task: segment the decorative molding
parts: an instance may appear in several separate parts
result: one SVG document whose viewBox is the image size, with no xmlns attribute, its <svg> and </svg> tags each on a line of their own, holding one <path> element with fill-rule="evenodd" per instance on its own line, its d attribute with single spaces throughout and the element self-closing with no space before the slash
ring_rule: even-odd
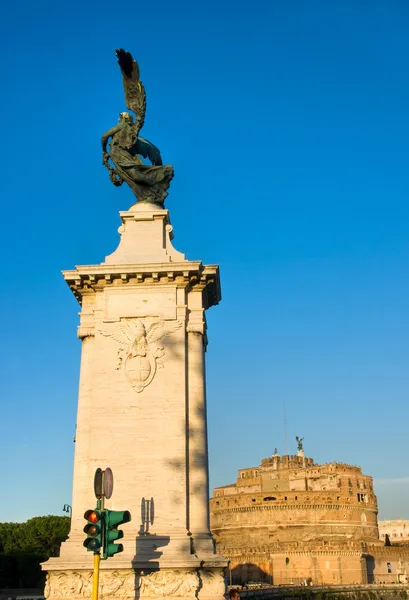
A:
<svg viewBox="0 0 409 600">
<path fill-rule="evenodd" d="M 94 327 L 80 326 L 77 329 L 77 337 L 80 339 L 84 339 L 87 337 L 91 337 L 95 336 L 95 329 Z"/>
<path fill-rule="evenodd" d="M 297 504 L 289 502 L 288 504 L 267 505 L 243 506 L 230 506 L 216 505 L 215 507 L 216 502 L 221 502 L 221 497 L 216 497 L 216 499 L 212 498 L 210 504 L 211 512 L 216 516 L 223 514 L 242 512 L 276 511 L 283 510 L 300 510 L 304 511 L 317 510 L 356 510 L 360 512 L 363 511 L 373 514 L 377 513 L 377 508 L 374 506 L 373 508 L 366 506 L 365 508 L 358 504 L 309 504 L 305 504 L 301 501 Z"/>
<path fill-rule="evenodd" d="M 171 284 L 201 291 L 203 295 L 204 309 L 219 303 L 221 296 L 218 265 L 204 265 L 199 261 L 187 261 L 185 262 L 172 262 L 165 265 L 160 270 L 158 264 L 147 264 L 135 266 L 113 265 L 96 265 L 79 267 L 71 271 L 63 271 L 64 278 L 80 304 L 82 303 L 83 296 L 92 294 L 114 285 L 123 285 L 130 286 Z"/>
<path fill-rule="evenodd" d="M 138 393 L 150 384 L 155 376 L 157 368 L 163 366 L 162 359 L 165 353 L 165 348 L 157 343 L 167 335 L 180 328 L 182 321 L 154 321 L 147 319 L 133 318 L 135 319 L 126 319 L 113 323 L 105 323 L 97 329 L 103 335 L 111 338 L 119 344 L 119 348 L 117 352 L 118 360 L 116 369 L 124 371 L 127 378 L 133 389 Z"/>
</svg>

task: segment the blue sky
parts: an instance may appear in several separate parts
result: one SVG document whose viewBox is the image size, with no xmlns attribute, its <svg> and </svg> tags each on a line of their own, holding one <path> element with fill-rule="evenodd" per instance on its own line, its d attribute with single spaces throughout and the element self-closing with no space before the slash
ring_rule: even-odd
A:
<svg viewBox="0 0 409 600">
<path fill-rule="evenodd" d="M 3 4 L 1 24 L 2 206 L 0 246 L 2 265 L 0 372 L 2 389 L 2 439 L 0 521 L 21 520 L 40 514 L 60 514 L 63 504 L 70 502 L 80 349 L 76 334 L 78 306 L 59 272 L 75 265 L 100 263 L 117 245 L 118 210 L 126 210 L 132 202 L 131 190 L 112 186 L 101 164 L 100 135 L 115 124 L 118 112 L 125 109 L 114 49 L 123 46 L 137 57 L 148 96 L 148 112 L 143 134 L 160 147 L 165 161 L 174 164 L 176 173 L 167 202 L 175 232 L 174 246 L 191 258 L 221 265 L 223 303 L 209 311 L 208 388 L 211 487 L 233 482 L 238 468 L 255 466 L 275 448 L 296 452 L 295 434 L 304 437 L 306 453 L 318 462 L 340 461 L 359 465 L 374 478 L 382 518 L 409 517 L 409 475 L 407 437 L 409 419 L 408 380 L 409 64 L 409 6 L 402 0 L 354 0 L 324 1 L 285 0 L 129 3 L 18 1 Z"/>
</svg>

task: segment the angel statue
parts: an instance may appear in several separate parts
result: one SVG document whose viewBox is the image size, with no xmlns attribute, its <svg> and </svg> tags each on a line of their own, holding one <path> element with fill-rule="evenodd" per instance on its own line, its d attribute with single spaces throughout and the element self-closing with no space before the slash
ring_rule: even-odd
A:
<svg viewBox="0 0 409 600">
<path fill-rule="evenodd" d="M 139 201 L 154 203 L 162 206 L 167 195 L 167 191 L 174 174 L 173 165 L 163 165 L 159 149 L 153 144 L 138 135 L 144 124 L 146 109 L 146 93 L 140 78 L 139 66 L 129 52 L 119 48 L 116 53 L 122 74 L 126 105 L 129 110 L 135 113 L 135 121 L 129 112 L 120 112 L 118 124 L 104 133 L 102 137 L 103 164 L 107 167 L 112 183 L 116 186 L 120 186 L 123 182 L 127 183 Z M 142 161 L 141 156 L 150 160 L 151 165 L 147 165 Z M 106 150 L 109 141 L 109 152 Z M 109 161 L 113 163 L 113 167 Z"/>
<path fill-rule="evenodd" d="M 297 442 L 299 452 L 303 450 L 303 439 L 305 438 L 301 438 L 297 436 L 295 438 Z"/>
</svg>

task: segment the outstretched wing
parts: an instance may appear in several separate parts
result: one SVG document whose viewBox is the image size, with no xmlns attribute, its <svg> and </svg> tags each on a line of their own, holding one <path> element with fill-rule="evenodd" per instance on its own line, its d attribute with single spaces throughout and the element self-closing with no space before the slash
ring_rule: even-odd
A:
<svg viewBox="0 0 409 600">
<path fill-rule="evenodd" d="M 146 336 L 149 344 L 150 343 L 158 341 L 168 334 L 180 328 L 182 324 L 181 321 L 158 321 L 150 326 L 147 330 Z"/>
<path fill-rule="evenodd" d="M 135 336 L 134 332 L 128 324 L 123 322 L 104 324 L 97 329 L 101 334 L 108 337 L 112 337 L 115 341 L 123 346 L 126 346 L 134 342 Z"/>
<path fill-rule="evenodd" d="M 139 66 L 130 53 L 122 49 L 117 49 L 116 54 L 120 68 L 122 73 L 125 96 L 125 100 L 127 108 L 136 114 L 136 121 L 135 126 L 137 135 L 143 126 L 146 112 L 146 92 L 140 78 Z"/>
<path fill-rule="evenodd" d="M 131 154 L 138 154 L 144 157 L 149 159 L 153 165 L 163 165 L 162 160 L 160 152 L 158 148 L 153 144 L 144 138 L 138 137 L 136 141 L 131 150 Z"/>
</svg>

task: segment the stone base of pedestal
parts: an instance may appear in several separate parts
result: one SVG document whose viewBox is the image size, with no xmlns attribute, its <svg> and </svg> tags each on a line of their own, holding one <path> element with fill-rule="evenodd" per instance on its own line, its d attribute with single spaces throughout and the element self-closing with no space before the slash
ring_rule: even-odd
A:
<svg viewBox="0 0 409 600">
<path fill-rule="evenodd" d="M 113 570 L 101 569 L 100 573 L 99 596 L 102 600 L 157 600 L 165 598 L 181 598 L 195 600 L 223 600 L 225 589 L 224 569 L 219 567 L 199 567 L 193 568 L 163 568 L 155 570 L 124 569 L 120 568 Z M 44 594 L 47 600 L 77 600 L 81 598 L 90 598 L 92 589 L 92 570 L 84 569 L 48 572 Z"/>
</svg>

